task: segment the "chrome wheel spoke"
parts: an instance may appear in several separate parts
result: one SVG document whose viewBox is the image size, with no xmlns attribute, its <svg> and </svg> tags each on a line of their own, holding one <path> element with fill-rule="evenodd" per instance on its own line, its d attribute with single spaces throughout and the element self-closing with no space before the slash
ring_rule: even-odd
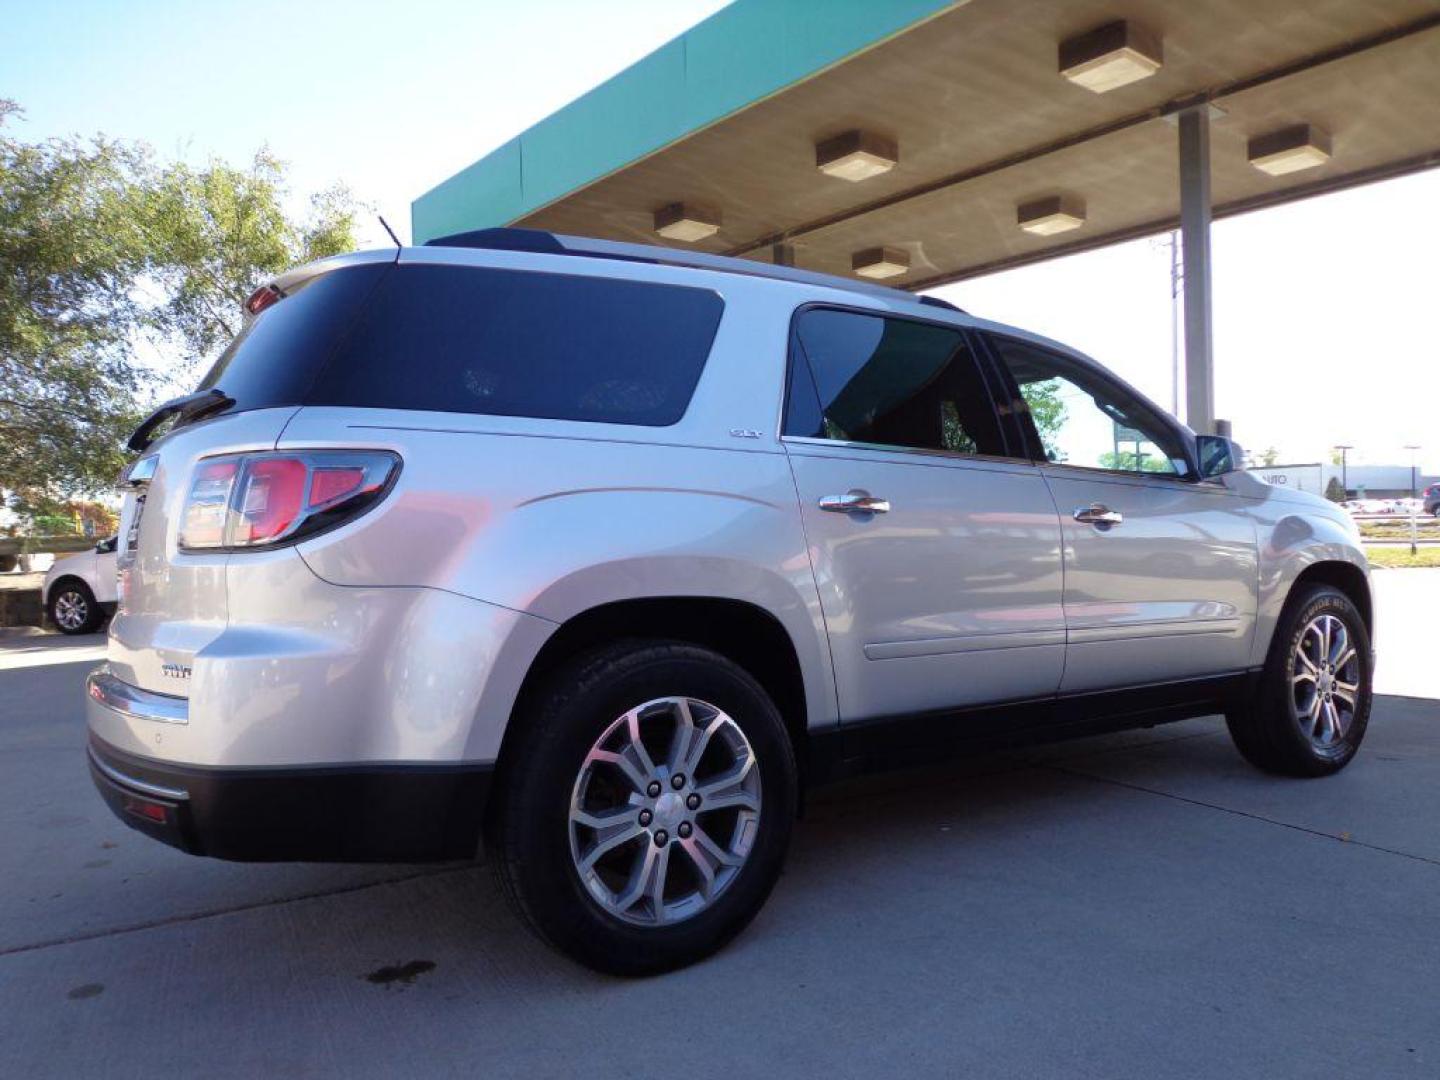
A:
<svg viewBox="0 0 1440 1080">
<path fill-rule="evenodd" d="M 1349 640 L 1348 633 L 1343 623 L 1331 618 L 1333 643 L 1326 653 L 1327 658 L 1332 667 L 1338 668 L 1344 665 L 1340 658 L 1354 651 L 1349 649 Z"/>
<path fill-rule="evenodd" d="M 1337 680 L 1334 685 L 1334 694 L 1353 708 L 1356 706 L 1359 689 L 1358 683 L 1345 682 Z"/>
<path fill-rule="evenodd" d="M 645 830 L 632 821 L 601 834 L 579 859 L 579 865 L 582 871 L 589 872 L 598 860 L 610 852 L 645 835 Z"/>
<path fill-rule="evenodd" d="M 689 770 L 689 759 L 691 747 L 698 735 L 689 701 L 679 698 L 675 704 L 674 712 L 676 721 L 675 729 L 667 756 L 667 764 L 671 773 L 683 773 Z"/>
<path fill-rule="evenodd" d="M 629 747 L 642 774 L 647 777 L 655 774 L 655 767 L 646 748 L 642 739 L 640 725 L 640 709 L 633 709 L 625 716 L 629 740 Z"/>
<path fill-rule="evenodd" d="M 620 912 L 627 912 L 653 889 L 652 880 L 655 876 L 657 860 L 662 849 L 658 848 L 652 843 L 647 843 L 637 854 L 624 890 L 614 898 L 614 908 Z M 663 892 L 663 881 L 661 887 Z"/>
<path fill-rule="evenodd" d="M 627 779 L 635 792 L 643 792 L 647 784 L 646 775 L 628 755 L 628 747 L 626 752 L 614 752 L 597 748 L 591 751 L 588 762 L 608 763 L 617 767 Z"/>
<path fill-rule="evenodd" d="M 758 810 L 758 797 L 744 786 L 754 767 L 754 757 L 751 755 L 720 776 L 696 785 L 696 790 L 703 798 L 702 808 L 706 811 L 711 811 L 738 807 L 749 810 Z"/>
</svg>

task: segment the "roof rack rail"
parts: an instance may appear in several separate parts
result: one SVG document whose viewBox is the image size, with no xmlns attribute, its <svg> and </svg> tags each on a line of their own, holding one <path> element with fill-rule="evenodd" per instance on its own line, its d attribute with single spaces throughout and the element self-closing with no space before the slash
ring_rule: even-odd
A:
<svg viewBox="0 0 1440 1080">
<path fill-rule="evenodd" d="M 902 298 L 956 311 L 962 310 L 947 302 L 934 297 L 920 296 L 896 288 L 859 282 L 833 275 L 701 252 L 684 251 L 653 245 L 619 242 L 518 227 L 498 227 L 453 234 L 428 240 L 424 246 L 456 247 L 579 256 L 680 266 L 811 284 L 894 300 Z"/>
</svg>

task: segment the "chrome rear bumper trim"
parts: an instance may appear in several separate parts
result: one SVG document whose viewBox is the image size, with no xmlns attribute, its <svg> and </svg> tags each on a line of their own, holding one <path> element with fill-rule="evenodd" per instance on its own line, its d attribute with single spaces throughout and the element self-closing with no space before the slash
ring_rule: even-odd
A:
<svg viewBox="0 0 1440 1080">
<path fill-rule="evenodd" d="M 101 666 L 87 677 L 87 695 L 99 704 L 123 716 L 169 724 L 188 724 L 188 699 L 141 690 L 115 677 L 106 666 Z"/>
<path fill-rule="evenodd" d="M 121 772 L 101 759 L 92 747 L 87 747 L 90 762 L 99 772 L 118 785 L 142 794 L 151 795 L 173 801 L 188 801 L 188 792 L 151 783 L 135 778 Z"/>
</svg>

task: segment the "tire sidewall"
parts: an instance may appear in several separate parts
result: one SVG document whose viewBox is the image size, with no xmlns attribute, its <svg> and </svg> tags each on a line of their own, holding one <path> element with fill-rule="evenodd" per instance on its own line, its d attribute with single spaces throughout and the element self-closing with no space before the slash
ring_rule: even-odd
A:
<svg viewBox="0 0 1440 1080">
<path fill-rule="evenodd" d="M 761 687 L 741 669 L 715 654 L 687 647 L 646 648 L 638 643 L 634 652 L 579 675 L 580 691 L 552 697 L 532 720 L 544 725 L 545 738 L 529 752 L 545 755 L 530 772 L 531 780 L 515 805 L 521 820 L 512 824 L 522 852 L 532 913 L 544 934 L 562 948 L 608 970 L 634 973 L 660 971 L 693 961 L 717 949 L 742 929 L 762 906 L 775 882 L 786 851 L 795 813 L 797 783 L 792 748 L 779 715 Z M 754 750 L 761 779 L 762 817 L 753 848 L 741 870 L 709 907 L 686 920 L 664 927 L 641 927 L 619 920 L 598 906 L 583 884 L 571 857 L 568 814 L 574 783 L 595 740 L 619 716 L 648 700 L 681 695 L 705 701 L 725 711 L 739 726 Z"/>
<path fill-rule="evenodd" d="M 1281 650 L 1273 659 L 1269 676 L 1270 707 L 1276 711 L 1276 733 L 1286 754 L 1304 764 L 1307 772 L 1326 773 L 1336 771 L 1348 763 L 1358 750 L 1367 729 L 1373 695 L 1373 660 L 1367 628 L 1358 610 L 1345 594 L 1331 587 L 1320 587 L 1301 599 L 1287 614 L 1277 645 Z M 1341 619 L 1356 650 L 1360 669 L 1360 688 L 1352 721 L 1342 741 L 1332 748 L 1317 747 L 1302 731 L 1294 709 L 1292 685 L 1296 664 L 1295 655 L 1302 633 L 1313 619 L 1327 614 Z"/>
</svg>

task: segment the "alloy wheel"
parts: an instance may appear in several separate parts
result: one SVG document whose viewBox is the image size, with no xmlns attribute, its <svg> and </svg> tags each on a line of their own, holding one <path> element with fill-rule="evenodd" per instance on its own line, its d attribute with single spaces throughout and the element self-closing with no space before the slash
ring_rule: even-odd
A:
<svg viewBox="0 0 1440 1080">
<path fill-rule="evenodd" d="M 1344 739 L 1355 719 L 1361 689 L 1362 669 L 1359 655 L 1343 620 L 1332 614 L 1321 614 L 1307 623 L 1296 644 L 1292 667 L 1292 702 L 1301 730 L 1316 748 L 1323 750 L 1333 749 Z"/>
<path fill-rule="evenodd" d="M 89 616 L 88 604 L 85 598 L 77 591 L 72 590 L 61 593 L 55 601 L 54 616 L 56 624 L 64 630 L 75 631 L 85 624 Z"/>
<path fill-rule="evenodd" d="M 678 922 L 704 912 L 735 879 L 754 846 L 761 815 L 761 777 L 753 747 L 736 722 L 717 706 L 694 698 L 679 696 L 653 699 L 623 714 L 609 725 L 588 751 L 574 784 L 569 814 L 569 841 L 574 866 L 588 893 L 608 914 L 628 923 L 651 927 Z"/>
</svg>

